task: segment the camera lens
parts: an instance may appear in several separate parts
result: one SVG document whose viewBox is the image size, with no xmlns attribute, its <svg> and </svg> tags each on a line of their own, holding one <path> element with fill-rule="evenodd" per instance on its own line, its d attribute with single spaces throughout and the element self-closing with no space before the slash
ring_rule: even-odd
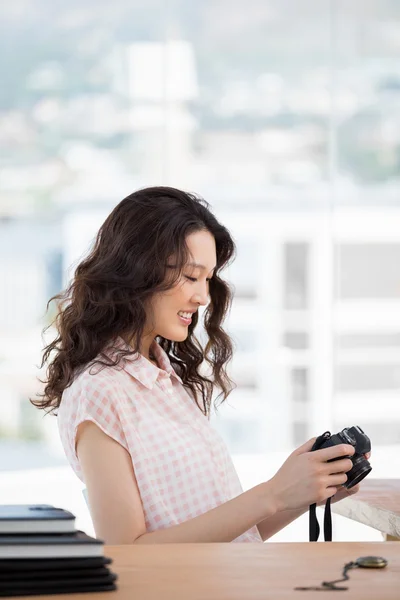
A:
<svg viewBox="0 0 400 600">
<path fill-rule="evenodd" d="M 348 480 L 344 485 L 348 490 L 356 485 L 361 481 L 371 472 L 372 468 L 368 460 L 363 456 L 358 456 L 356 459 L 352 458 L 353 465 L 352 469 L 348 473 Z"/>
</svg>

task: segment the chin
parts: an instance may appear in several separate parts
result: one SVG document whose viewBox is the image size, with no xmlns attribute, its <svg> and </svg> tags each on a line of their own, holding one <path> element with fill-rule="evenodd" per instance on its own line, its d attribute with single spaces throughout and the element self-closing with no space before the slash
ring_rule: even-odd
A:
<svg viewBox="0 0 400 600">
<path fill-rule="evenodd" d="M 162 336 L 163 337 L 173 342 L 182 342 L 186 340 L 188 336 L 188 331 L 184 332 L 177 332 L 173 333 L 171 332 L 164 334 L 166 335 L 161 334 Z"/>
</svg>

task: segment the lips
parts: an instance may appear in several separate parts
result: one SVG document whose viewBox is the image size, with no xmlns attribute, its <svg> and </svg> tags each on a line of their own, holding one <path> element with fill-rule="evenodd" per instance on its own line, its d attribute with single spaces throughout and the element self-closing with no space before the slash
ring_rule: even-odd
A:
<svg viewBox="0 0 400 600">
<path fill-rule="evenodd" d="M 187 319 L 191 320 L 192 316 L 193 313 L 190 311 L 179 311 L 178 314 L 180 316 L 186 319 Z"/>
<path fill-rule="evenodd" d="M 181 313 L 178 313 L 178 317 L 181 323 L 182 323 L 186 326 L 188 326 L 191 324 L 192 320 L 191 315 L 192 317 L 192 313 L 183 313 L 184 315 L 190 314 L 190 317 L 183 316 Z"/>
</svg>

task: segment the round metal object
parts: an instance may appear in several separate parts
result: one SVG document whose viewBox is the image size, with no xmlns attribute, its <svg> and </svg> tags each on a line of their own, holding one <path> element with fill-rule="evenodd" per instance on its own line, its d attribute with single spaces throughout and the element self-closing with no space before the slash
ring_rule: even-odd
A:
<svg viewBox="0 0 400 600">
<path fill-rule="evenodd" d="M 365 568 L 383 568 L 387 566 L 388 562 L 385 558 L 378 556 L 366 556 L 362 557 L 359 557 L 355 562 L 358 567 Z"/>
</svg>

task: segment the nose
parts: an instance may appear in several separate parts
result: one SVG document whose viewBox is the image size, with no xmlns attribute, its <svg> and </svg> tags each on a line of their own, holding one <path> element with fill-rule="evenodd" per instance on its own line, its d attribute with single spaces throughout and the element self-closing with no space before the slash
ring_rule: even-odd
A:
<svg viewBox="0 0 400 600">
<path fill-rule="evenodd" d="M 192 301 L 197 304 L 204 306 L 208 303 L 209 295 L 208 284 L 207 282 L 203 283 L 199 282 L 194 293 L 192 297 Z"/>
</svg>

